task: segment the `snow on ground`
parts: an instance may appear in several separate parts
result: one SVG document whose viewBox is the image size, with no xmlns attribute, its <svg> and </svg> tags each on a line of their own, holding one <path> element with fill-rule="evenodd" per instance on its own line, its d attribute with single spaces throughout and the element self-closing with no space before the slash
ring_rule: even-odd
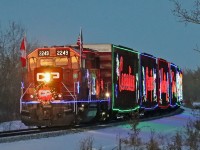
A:
<svg viewBox="0 0 200 150">
<path fill-rule="evenodd" d="M 27 140 L 9 143 L 1 143 L 0 146 L 0 150 L 20 150 L 24 149 L 33 150 L 37 149 L 38 150 L 45 150 L 43 149 L 53 150 L 57 149 L 62 150 L 79 150 L 81 141 L 91 136 L 94 140 L 93 144 L 97 150 L 100 146 L 104 150 L 110 150 L 116 147 L 118 143 L 118 137 L 128 137 L 128 133 L 130 133 L 130 125 L 126 124 L 128 125 L 121 125 L 114 127 L 100 129 L 96 130 L 92 130 L 78 133 L 62 135 L 62 136 L 53 137 L 38 139 Z M 174 135 L 177 130 L 182 130 L 189 120 L 190 119 L 195 119 L 190 109 L 184 108 L 185 110 L 183 113 L 173 116 L 163 118 L 149 121 L 140 122 L 139 125 L 140 130 L 141 128 L 140 136 L 144 141 L 148 140 L 151 134 L 151 131 L 154 130 L 158 133 L 169 137 L 173 135 Z M 17 129 L 21 128 L 25 128 L 27 127 L 20 123 L 20 121 L 16 121 L 8 128 L 13 129 L 13 128 Z M 0 130 L 6 126 L 5 123 L 4 124 L 0 124 Z"/>
<path fill-rule="evenodd" d="M 5 122 L 0 124 L 0 132 L 5 131 L 14 130 L 23 129 L 27 129 L 28 127 L 24 125 L 21 121 L 12 121 L 10 122 Z"/>
</svg>

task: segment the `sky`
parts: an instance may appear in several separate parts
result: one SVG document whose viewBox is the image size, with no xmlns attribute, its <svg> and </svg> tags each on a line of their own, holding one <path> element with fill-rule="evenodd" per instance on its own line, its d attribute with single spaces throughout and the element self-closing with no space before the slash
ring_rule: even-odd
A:
<svg viewBox="0 0 200 150">
<path fill-rule="evenodd" d="M 155 57 L 162 58 L 174 63 L 184 69 L 189 69 L 196 70 L 200 65 L 200 53 L 193 50 L 198 45 L 200 48 L 200 25 L 192 24 L 185 24 L 178 21 L 178 18 L 173 15 L 172 12 L 174 5 L 170 0 L 94 0 L 16 0 L 0 0 L 0 22 L 1 28 L 6 29 L 10 21 L 11 22 L 15 22 L 26 28 L 27 41 L 38 41 L 42 46 L 63 45 L 72 44 L 76 43 L 80 30 L 82 27 L 83 39 L 83 43 L 87 44 L 108 43 L 129 47 L 140 52 L 145 52 L 154 55 Z M 192 1 L 185 0 L 181 0 L 183 7 L 191 9 L 193 5 Z"/>
</svg>

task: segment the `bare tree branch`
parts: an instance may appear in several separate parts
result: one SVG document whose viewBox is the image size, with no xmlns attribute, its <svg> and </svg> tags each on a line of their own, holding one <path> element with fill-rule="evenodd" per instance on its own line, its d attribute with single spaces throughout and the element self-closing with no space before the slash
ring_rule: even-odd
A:
<svg viewBox="0 0 200 150">
<path fill-rule="evenodd" d="M 189 23 L 200 24 L 200 0 L 198 0 L 194 1 L 194 4 L 193 9 L 189 10 L 186 9 L 182 7 L 181 2 L 180 4 L 179 0 L 172 0 L 170 1 L 174 2 L 175 7 L 172 11 L 173 15 L 178 17 L 180 22 L 185 22 L 186 24 Z"/>
<path fill-rule="evenodd" d="M 199 52 L 200 54 L 200 51 L 198 45 L 195 46 L 197 47 L 192 50 Z"/>
</svg>

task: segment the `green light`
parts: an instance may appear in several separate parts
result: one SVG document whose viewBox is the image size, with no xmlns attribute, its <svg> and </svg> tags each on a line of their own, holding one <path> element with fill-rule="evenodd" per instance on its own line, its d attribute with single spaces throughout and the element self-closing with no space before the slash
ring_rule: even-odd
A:
<svg viewBox="0 0 200 150">
<path fill-rule="evenodd" d="M 113 111 L 124 112 L 130 112 L 138 110 L 140 107 L 141 106 L 136 106 L 136 107 L 132 109 L 128 109 L 124 110 L 112 108 Z"/>
<path fill-rule="evenodd" d="M 177 102 L 176 105 L 178 105 L 180 107 L 181 106 L 181 102 Z"/>
<path fill-rule="evenodd" d="M 113 111 L 114 99 L 114 83 L 113 85 L 114 81 L 114 76 L 113 78 L 114 74 L 114 55 L 113 51 L 114 51 L 112 46 L 112 109 Z M 113 44 L 113 46 L 114 46 L 114 45 Z"/>
<path fill-rule="evenodd" d="M 113 47 L 123 50 L 135 53 L 138 53 L 139 55 L 139 52 L 135 50 L 122 47 L 121 47 L 114 45 L 113 46 Z"/>
</svg>

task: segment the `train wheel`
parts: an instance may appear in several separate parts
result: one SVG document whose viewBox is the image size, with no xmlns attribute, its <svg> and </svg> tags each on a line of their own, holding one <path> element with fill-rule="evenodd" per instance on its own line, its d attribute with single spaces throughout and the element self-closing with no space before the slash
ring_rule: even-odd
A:
<svg viewBox="0 0 200 150">
<path fill-rule="evenodd" d="M 102 111 L 99 115 L 99 121 L 103 121 L 104 122 L 109 120 L 110 116 L 110 114 L 106 111 Z"/>
</svg>

